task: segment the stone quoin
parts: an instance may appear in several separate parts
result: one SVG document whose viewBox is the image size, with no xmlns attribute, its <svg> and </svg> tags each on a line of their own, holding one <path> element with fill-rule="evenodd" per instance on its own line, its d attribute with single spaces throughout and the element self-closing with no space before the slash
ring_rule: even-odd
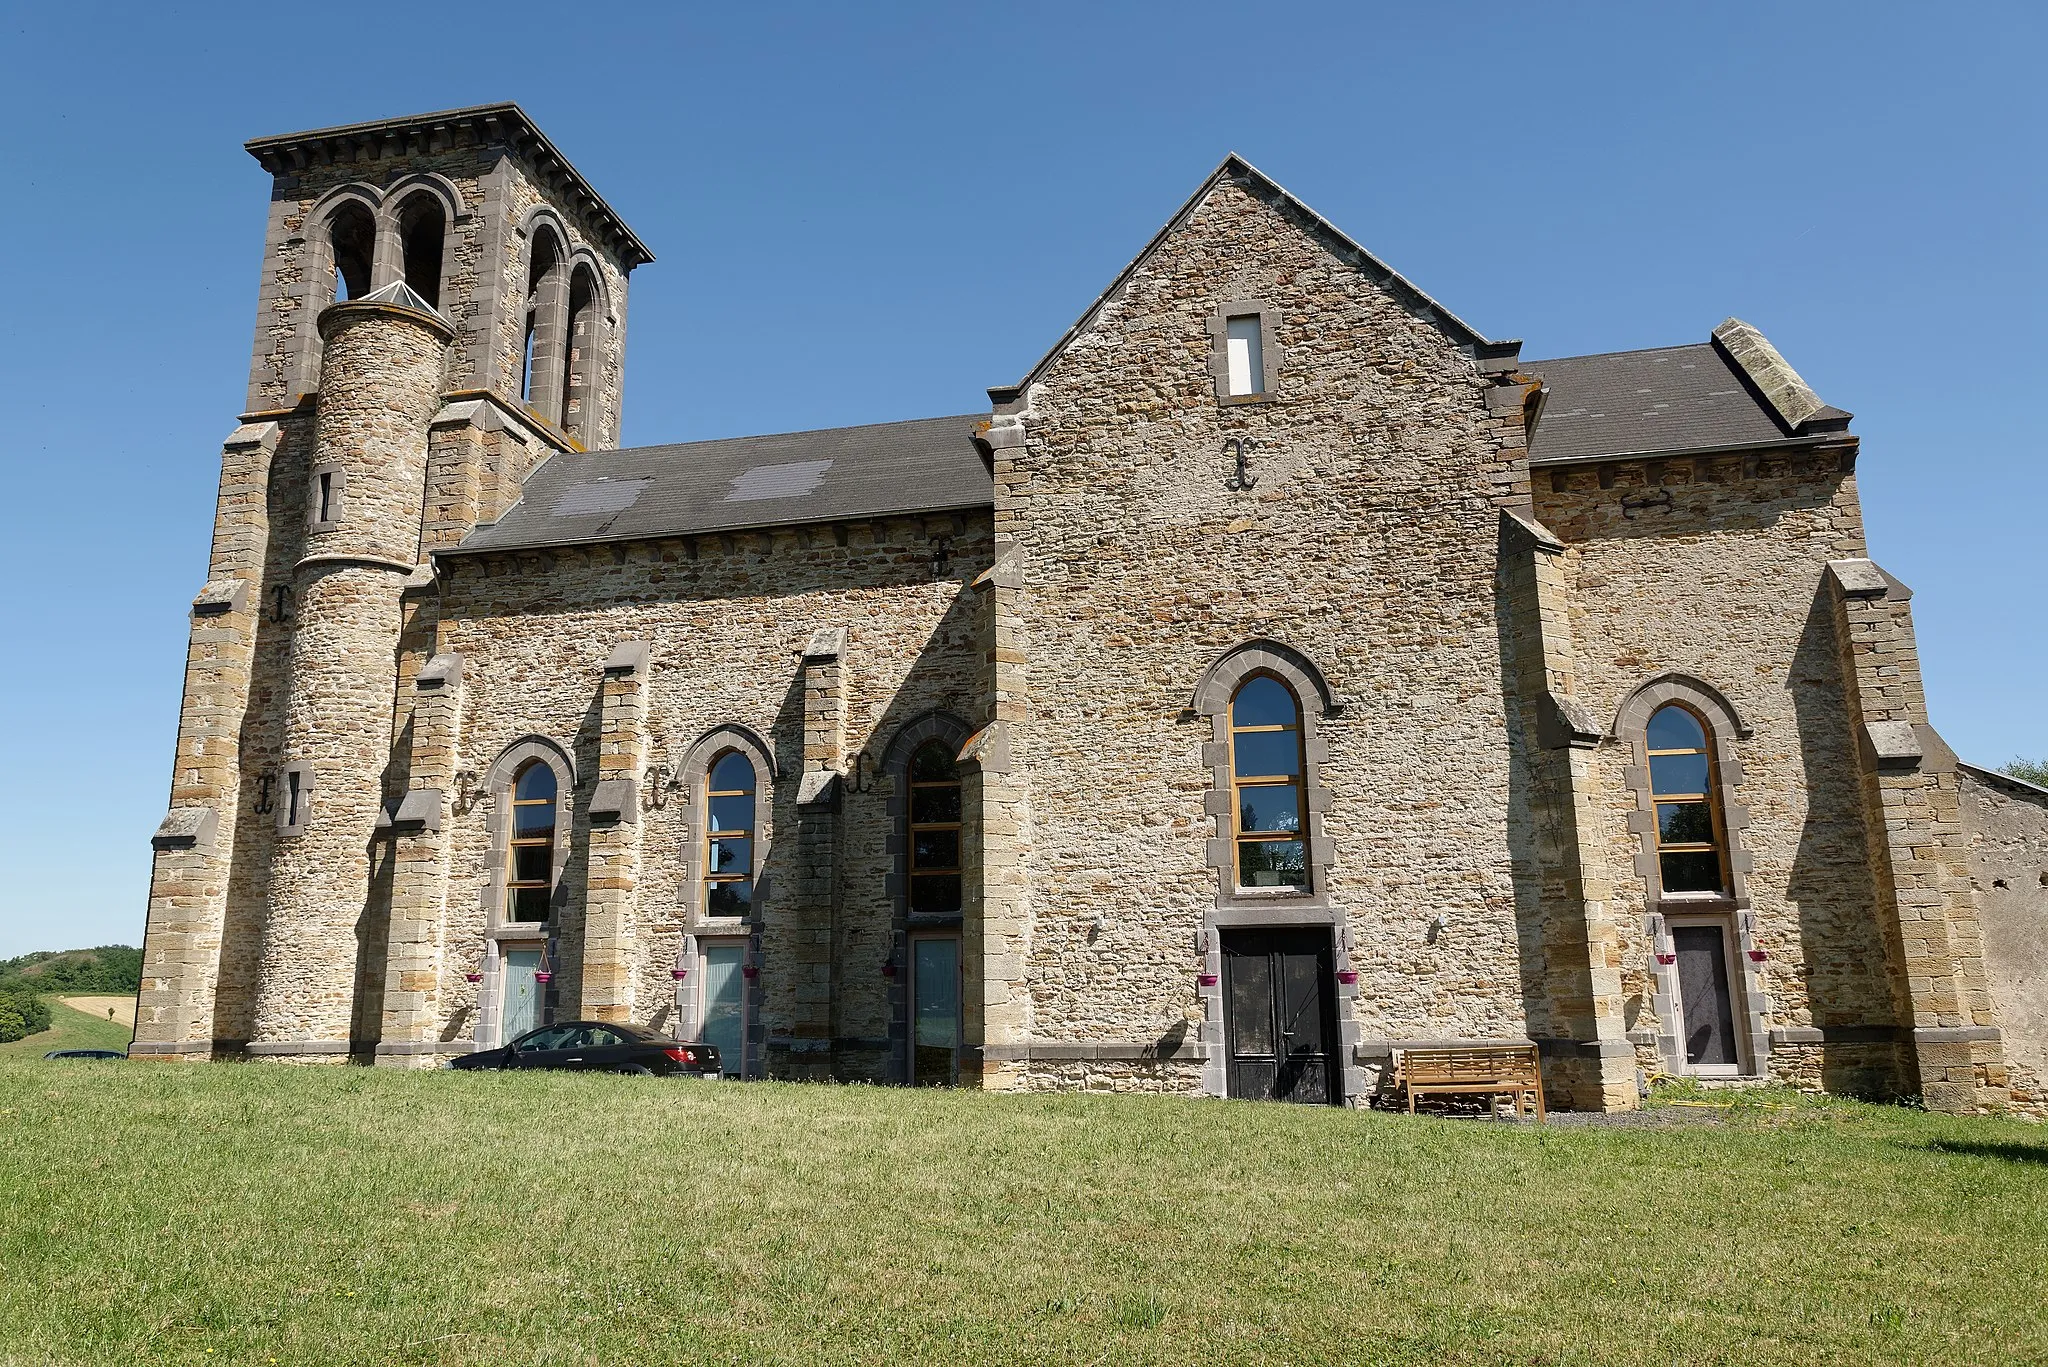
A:
<svg viewBox="0 0 2048 1367">
<path fill-rule="evenodd" d="M 1774 1080 L 1961 1111 L 2048 1111 L 2048 792 L 1960 763 L 1929 722 L 1907 588 L 1872 561 L 1858 501 L 1851 415 L 1822 402 L 1761 333 L 1736 319 L 1673 347 L 1542 361 L 1480 334 L 1246 162 L 1228 156 L 1045 356 L 976 412 L 860 427 L 618 450 L 627 285 L 652 254 L 514 104 L 259 139 L 247 147 L 273 179 L 247 406 L 224 443 L 212 558 L 194 606 L 169 811 L 155 838 L 136 1055 L 426 1066 L 555 1020 L 622 1020 L 717 1043 L 730 1074 L 1021 1089 L 1143 1090 L 1363 1105 L 1390 1086 L 1392 1052 L 1425 1042 L 1535 1042 L 1553 1106 L 1628 1110 L 1647 1076 Z"/>
</svg>

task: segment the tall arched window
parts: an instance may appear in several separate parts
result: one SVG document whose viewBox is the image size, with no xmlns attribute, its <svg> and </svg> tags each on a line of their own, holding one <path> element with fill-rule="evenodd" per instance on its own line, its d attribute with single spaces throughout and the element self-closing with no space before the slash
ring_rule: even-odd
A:
<svg viewBox="0 0 2048 1367">
<path fill-rule="evenodd" d="M 568 298 L 568 316 L 560 426 L 587 448 L 596 444 L 595 406 L 597 363 L 597 295 L 595 279 L 588 265 L 578 266 L 572 274 Z"/>
<path fill-rule="evenodd" d="M 1717 774 L 1707 727 L 1695 711 L 1673 702 L 1658 709 L 1648 721 L 1646 733 L 1652 796 L 1655 808 L 1657 864 L 1664 894 L 1722 893 L 1727 886 L 1721 818 L 1713 794 Z"/>
<path fill-rule="evenodd" d="M 756 771 L 748 756 L 737 750 L 728 750 L 711 765 L 706 781 L 705 857 L 704 861 L 705 913 L 710 916 L 745 916 L 751 912 L 754 896 L 756 797 Z"/>
<path fill-rule="evenodd" d="M 335 302 L 360 298 L 370 292 L 376 239 L 376 225 L 370 212 L 361 203 L 351 200 L 339 206 L 328 221 L 330 256 L 334 272 L 332 297 Z"/>
<path fill-rule="evenodd" d="M 400 210 L 398 222 L 406 284 L 437 310 L 440 305 L 440 288 L 446 227 L 446 218 L 441 202 L 434 194 L 422 192 L 413 194 Z"/>
<path fill-rule="evenodd" d="M 1254 674 L 1239 687 L 1231 702 L 1230 730 L 1237 881 L 1239 888 L 1307 888 L 1308 879 L 1303 817 L 1307 811 L 1299 703 L 1291 689 L 1274 675 Z"/>
<path fill-rule="evenodd" d="M 931 740 L 914 752 L 909 767 L 909 885 L 908 910 L 913 914 L 958 914 L 962 907 L 961 846 L 962 812 L 962 787 L 952 746 Z"/>
<path fill-rule="evenodd" d="M 558 788 L 553 768 L 536 758 L 519 770 L 512 789 L 505 919 L 514 922 L 538 922 L 546 920 L 553 890 Z"/>
<path fill-rule="evenodd" d="M 521 395 L 523 401 L 537 410 L 552 406 L 555 395 L 550 392 L 550 380 L 561 343 L 558 307 L 562 297 L 560 276 L 563 259 L 559 238 L 550 230 L 542 226 L 534 231 L 528 274 Z"/>
</svg>

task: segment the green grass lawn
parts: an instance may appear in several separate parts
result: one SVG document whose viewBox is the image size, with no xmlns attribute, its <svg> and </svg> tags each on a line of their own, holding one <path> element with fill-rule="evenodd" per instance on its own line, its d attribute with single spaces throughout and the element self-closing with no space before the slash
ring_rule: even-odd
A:
<svg viewBox="0 0 2048 1367">
<path fill-rule="evenodd" d="M 1979 1363 L 2048 1361 L 2048 1136 L 2039 1127 L 1787 1097 L 1743 1104 L 1719 1125 L 1632 1129 L 1502 1124 L 1155 1097 L 1024 1096 L 642 1079 L 0 1060 L 0 1361 L 15 1363 L 1209 1363 Z"/>
<path fill-rule="evenodd" d="M 132 1034 L 130 1026 L 81 1012 L 50 998 L 51 1025 L 48 1030 L 15 1041 L 0 1043 L 0 1057 L 21 1056 L 36 1058 L 51 1050 L 90 1048 L 124 1050 L 128 1047 Z"/>
</svg>

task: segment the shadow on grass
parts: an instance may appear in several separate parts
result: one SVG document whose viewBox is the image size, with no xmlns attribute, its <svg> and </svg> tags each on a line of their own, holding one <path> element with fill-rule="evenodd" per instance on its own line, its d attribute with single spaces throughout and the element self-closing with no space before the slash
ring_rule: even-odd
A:
<svg viewBox="0 0 2048 1367">
<path fill-rule="evenodd" d="M 1992 1158 L 2007 1162 L 2048 1166 L 2048 1145 L 2001 1142 L 1980 1142 L 1956 1140 L 1932 1140 L 1909 1146 L 1940 1154 Z"/>
</svg>

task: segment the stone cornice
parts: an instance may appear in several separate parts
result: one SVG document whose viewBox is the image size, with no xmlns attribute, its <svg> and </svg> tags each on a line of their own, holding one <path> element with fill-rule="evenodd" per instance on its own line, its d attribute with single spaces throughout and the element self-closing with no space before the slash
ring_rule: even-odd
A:
<svg viewBox="0 0 2048 1367">
<path fill-rule="evenodd" d="M 626 272 L 654 260 L 652 253 L 516 103 L 505 102 L 259 138 L 245 143 L 245 149 L 274 175 L 285 175 L 309 166 L 349 163 L 361 157 L 429 154 L 469 146 L 503 146 L 537 170 L 550 190 L 594 227 Z"/>
</svg>

